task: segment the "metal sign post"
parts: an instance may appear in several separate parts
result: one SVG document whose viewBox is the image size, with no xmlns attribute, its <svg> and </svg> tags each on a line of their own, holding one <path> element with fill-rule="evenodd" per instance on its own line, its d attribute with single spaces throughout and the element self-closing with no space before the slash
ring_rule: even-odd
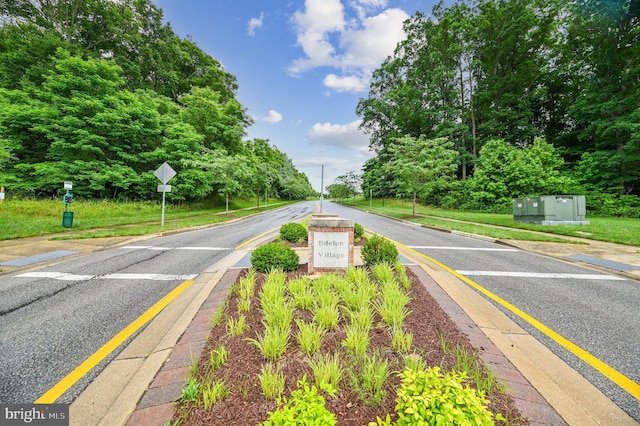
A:
<svg viewBox="0 0 640 426">
<path fill-rule="evenodd" d="M 165 162 L 153 173 L 162 183 L 162 185 L 158 185 L 157 191 L 162 193 L 162 207 L 161 226 L 164 226 L 165 204 L 165 198 L 166 192 L 171 192 L 171 186 L 166 183 L 173 178 L 176 174 L 175 170 L 174 170 Z"/>
</svg>

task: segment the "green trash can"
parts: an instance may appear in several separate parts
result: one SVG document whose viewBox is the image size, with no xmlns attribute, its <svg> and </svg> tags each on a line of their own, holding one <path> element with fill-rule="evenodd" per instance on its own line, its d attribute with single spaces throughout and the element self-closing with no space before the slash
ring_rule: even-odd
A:
<svg viewBox="0 0 640 426">
<path fill-rule="evenodd" d="M 74 213 L 73 212 L 65 211 L 63 214 L 62 226 L 67 228 L 71 228 L 73 224 L 73 217 Z"/>
</svg>

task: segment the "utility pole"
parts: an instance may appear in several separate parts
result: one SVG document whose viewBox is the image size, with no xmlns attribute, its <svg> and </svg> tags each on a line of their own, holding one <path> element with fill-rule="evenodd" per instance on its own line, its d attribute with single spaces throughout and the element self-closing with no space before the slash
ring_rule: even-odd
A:
<svg viewBox="0 0 640 426">
<path fill-rule="evenodd" d="M 320 201 L 320 213 L 323 213 L 323 192 L 324 186 L 323 182 L 324 176 L 324 165 L 322 165 L 321 168 L 321 182 Z"/>
</svg>

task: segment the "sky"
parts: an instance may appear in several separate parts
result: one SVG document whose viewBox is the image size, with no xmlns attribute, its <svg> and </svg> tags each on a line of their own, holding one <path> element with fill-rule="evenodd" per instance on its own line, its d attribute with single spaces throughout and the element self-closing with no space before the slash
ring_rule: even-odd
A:
<svg viewBox="0 0 640 426">
<path fill-rule="evenodd" d="M 417 11 L 430 15 L 435 0 L 153 0 L 154 4 L 163 10 L 165 20 L 181 38 L 189 37 L 205 52 L 220 62 L 225 71 L 235 76 L 239 87 L 236 97 L 256 123 L 247 129 L 247 139 L 266 139 L 291 159 L 298 170 L 305 173 L 316 191 L 331 184 L 339 176 L 349 171 L 360 172 L 365 161 L 375 155 L 369 151 L 369 137 L 358 129 L 362 119 L 356 114 L 357 101 L 367 97 L 371 75 L 394 50 L 398 42 L 406 38 L 401 25 Z"/>
</svg>

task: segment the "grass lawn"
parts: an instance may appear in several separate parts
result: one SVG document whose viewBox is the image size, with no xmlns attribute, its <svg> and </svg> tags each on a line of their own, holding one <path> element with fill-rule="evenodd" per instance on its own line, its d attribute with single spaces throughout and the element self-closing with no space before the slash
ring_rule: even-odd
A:
<svg viewBox="0 0 640 426">
<path fill-rule="evenodd" d="M 229 215 L 225 214 L 225 206 L 215 206 L 203 204 L 192 204 L 172 205 L 168 202 L 165 207 L 165 224 L 161 227 L 161 203 L 151 202 L 75 201 L 69 206 L 69 210 L 74 212 L 73 226 L 69 228 L 62 227 L 62 219 L 64 204 L 58 200 L 6 200 L 0 203 L 0 240 L 55 234 L 55 239 L 69 239 L 140 235 L 210 224 L 229 220 L 285 205 L 294 202 L 277 200 L 270 201 L 266 208 L 262 203 L 258 210 L 255 199 L 235 200 L 229 204 Z"/>
<path fill-rule="evenodd" d="M 540 225 L 515 222 L 512 214 L 498 214 L 445 210 L 436 209 L 419 205 L 416 206 L 416 218 L 412 217 L 412 203 L 408 202 L 385 199 L 383 207 L 381 199 L 373 200 L 372 207 L 374 212 L 394 217 L 401 218 L 432 226 L 489 236 L 494 238 L 558 242 L 567 240 L 548 235 L 551 234 L 590 239 L 628 245 L 640 245 L 640 219 L 612 217 L 595 217 L 587 216 L 588 225 Z M 358 196 L 355 207 L 368 210 L 370 206 L 369 200 Z M 548 234 L 542 235 L 535 232 Z M 351 206 L 354 201 L 350 200 Z"/>
</svg>

